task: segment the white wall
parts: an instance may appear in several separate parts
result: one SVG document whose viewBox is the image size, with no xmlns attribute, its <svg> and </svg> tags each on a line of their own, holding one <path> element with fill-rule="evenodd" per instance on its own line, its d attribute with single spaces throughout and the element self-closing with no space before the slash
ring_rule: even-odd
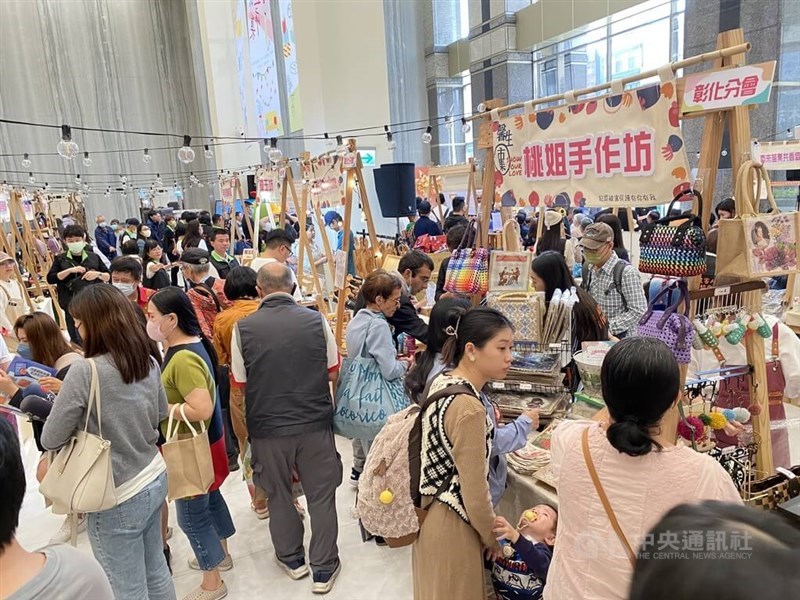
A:
<svg viewBox="0 0 800 600">
<path fill-rule="evenodd" d="M 234 24 L 236 9 L 241 0 L 197 0 L 200 30 L 212 129 L 214 135 L 225 136 L 236 136 L 238 128 L 243 128 L 247 137 L 255 137 L 257 133 L 254 125 L 247 127 L 242 110 L 236 61 L 236 50 Z M 213 149 L 218 169 L 226 170 L 264 162 L 258 142 L 248 144 L 233 144 L 217 146 Z M 245 89 L 249 92 L 247 100 L 249 113 L 253 114 L 252 88 L 246 84 Z M 242 176 L 242 188 L 246 195 L 246 179 Z M 215 196 L 219 198 L 219 190 L 215 189 Z"/>
<path fill-rule="evenodd" d="M 389 95 L 383 2 L 379 0 L 295 0 L 293 4 L 304 128 L 306 135 L 386 124 L 390 123 Z M 394 219 L 382 219 L 375 191 L 371 169 L 364 169 L 364 177 L 378 234 L 394 235 L 396 228 Z M 393 162 L 392 151 L 388 150 L 383 135 L 358 138 L 357 143 L 362 146 L 377 148 L 377 164 Z M 324 141 L 306 140 L 306 149 L 314 155 L 326 151 Z M 353 212 L 353 231 L 365 228 L 356 205 Z"/>
</svg>

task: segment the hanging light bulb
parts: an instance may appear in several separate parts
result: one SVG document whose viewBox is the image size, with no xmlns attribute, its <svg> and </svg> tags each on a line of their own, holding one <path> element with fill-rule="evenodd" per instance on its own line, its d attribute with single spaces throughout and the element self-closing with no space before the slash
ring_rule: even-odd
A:
<svg viewBox="0 0 800 600">
<path fill-rule="evenodd" d="M 84 167 L 88 168 L 92 166 L 93 162 L 93 161 L 90 157 L 88 152 L 84 152 L 83 165 Z"/>
<path fill-rule="evenodd" d="M 29 157 L 29 153 L 24 153 L 23 158 L 21 162 L 22 167 L 25 168 L 30 168 L 32 163 Z"/>
<path fill-rule="evenodd" d="M 271 162 L 276 163 L 282 159 L 283 155 L 282 151 L 277 148 L 277 138 L 271 138 L 269 141 L 268 157 Z"/>
<path fill-rule="evenodd" d="M 32 173 L 29 173 L 28 182 L 29 184 L 34 185 L 36 182 L 36 180 Z"/>
<path fill-rule="evenodd" d="M 336 147 L 336 142 L 330 138 L 328 133 L 324 133 L 325 142 L 325 146 L 327 151 L 331 151 L 335 149 Z"/>
<path fill-rule="evenodd" d="M 430 126 L 427 126 L 426 130 L 422 135 L 422 142 L 426 144 L 430 144 L 432 140 L 432 136 L 431 132 L 433 128 L 429 125 Z"/>
<path fill-rule="evenodd" d="M 60 156 L 67 160 L 71 160 L 79 153 L 79 147 L 72 139 L 71 129 L 69 125 L 61 125 L 62 136 L 57 145 L 57 151 Z"/>
<path fill-rule="evenodd" d="M 339 157 L 343 157 L 347 153 L 348 149 L 346 145 L 344 144 L 343 139 L 341 135 L 336 135 L 336 152 Z"/>
<path fill-rule="evenodd" d="M 480 113 L 482 113 L 486 112 L 487 108 L 485 103 L 481 102 L 482 103 L 479 103 L 477 107 L 477 111 Z"/>
<path fill-rule="evenodd" d="M 204 158 L 209 159 L 213 158 L 213 153 L 208 144 L 204 145 Z"/>
<path fill-rule="evenodd" d="M 85 193 L 88 193 L 90 190 L 91 189 L 88 183 L 84 183 L 82 188 Z"/>
<path fill-rule="evenodd" d="M 195 153 L 191 146 L 191 137 L 187 135 L 184 135 L 184 140 L 183 145 L 178 151 L 177 155 L 179 160 L 184 164 L 189 164 L 193 162 L 195 158 Z"/>
<path fill-rule="evenodd" d="M 150 153 L 148 148 L 145 148 L 143 153 L 142 160 L 144 164 L 148 164 L 152 161 L 152 157 Z"/>
<path fill-rule="evenodd" d="M 465 135 L 466 134 L 470 132 L 471 128 L 470 124 L 467 122 L 466 117 L 462 117 L 461 122 L 462 120 L 462 131 Z"/>
<path fill-rule="evenodd" d="M 48 182 L 45 182 L 43 190 L 44 189 L 45 191 L 49 190 L 50 187 Z"/>
<path fill-rule="evenodd" d="M 79 186 L 81 185 L 81 178 L 80 174 L 76 174 L 75 179 L 75 184 Z"/>
<path fill-rule="evenodd" d="M 121 174 L 120 175 L 120 181 L 124 186 L 127 182 L 127 178 L 125 175 Z"/>
<path fill-rule="evenodd" d="M 393 135 L 390 130 L 389 125 L 384 125 L 384 130 L 386 135 L 387 143 L 387 148 L 390 150 L 394 150 L 397 146 L 397 142 L 393 140 Z"/>
<path fill-rule="evenodd" d="M 158 175 L 157 173 L 155 181 L 156 186 L 159 186 L 159 188 L 162 184 L 162 179 L 159 173 Z"/>
</svg>

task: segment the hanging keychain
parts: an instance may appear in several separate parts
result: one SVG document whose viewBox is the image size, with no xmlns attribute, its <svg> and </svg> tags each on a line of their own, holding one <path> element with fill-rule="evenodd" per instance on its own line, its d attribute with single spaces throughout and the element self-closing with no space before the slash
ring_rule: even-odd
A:
<svg viewBox="0 0 800 600">
<path fill-rule="evenodd" d="M 719 348 L 719 341 L 712 331 L 703 324 L 697 317 L 693 322 L 693 325 L 698 335 L 695 339 L 700 339 L 705 346 L 712 350 L 716 358 L 721 365 L 725 363 L 725 359 Z"/>
</svg>

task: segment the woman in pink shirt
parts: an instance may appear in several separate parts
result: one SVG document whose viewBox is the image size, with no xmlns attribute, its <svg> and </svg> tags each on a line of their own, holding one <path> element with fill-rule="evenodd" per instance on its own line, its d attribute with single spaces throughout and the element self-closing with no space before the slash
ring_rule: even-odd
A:
<svg viewBox="0 0 800 600">
<path fill-rule="evenodd" d="M 608 410 L 607 421 L 565 421 L 552 433 L 551 468 L 558 482 L 559 502 L 559 526 L 553 558 L 544 595 L 545 600 L 599 600 L 627 598 L 632 574 L 632 562 L 647 532 L 671 509 L 679 504 L 713 500 L 741 503 L 740 497 L 730 477 L 716 461 L 685 446 L 672 444 L 670 432 L 661 430 L 661 419 L 681 397 L 679 368 L 672 353 L 664 343 L 652 338 L 635 337 L 622 340 L 609 351 L 601 370 L 603 394 Z M 593 465 L 598 481 L 589 473 Z"/>
</svg>

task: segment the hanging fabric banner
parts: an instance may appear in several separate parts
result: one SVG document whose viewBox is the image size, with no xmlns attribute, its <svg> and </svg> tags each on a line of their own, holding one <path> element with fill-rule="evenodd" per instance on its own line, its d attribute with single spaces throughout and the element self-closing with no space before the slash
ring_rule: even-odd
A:
<svg viewBox="0 0 800 600">
<path fill-rule="evenodd" d="M 495 120 L 492 124 L 494 141 L 495 185 L 502 204 L 537 207 L 543 202 L 546 207 L 563 206 L 641 207 L 669 203 L 680 190 L 689 188 L 690 172 L 679 124 L 675 80 L 573 104 Z"/>
</svg>

